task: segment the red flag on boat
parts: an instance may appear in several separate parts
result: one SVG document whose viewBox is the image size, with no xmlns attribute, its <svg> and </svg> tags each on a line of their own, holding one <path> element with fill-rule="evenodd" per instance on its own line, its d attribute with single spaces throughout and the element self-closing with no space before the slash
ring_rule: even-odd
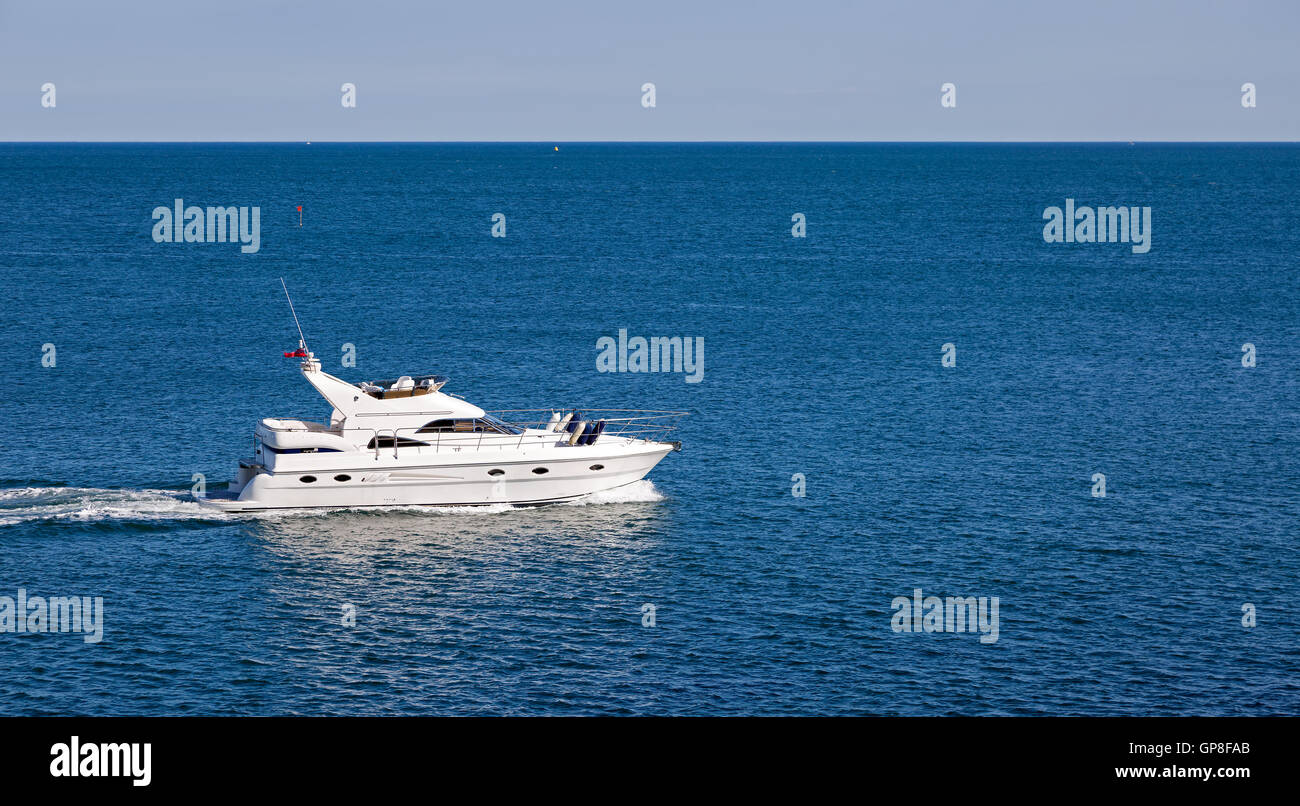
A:
<svg viewBox="0 0 1300 806">
<path fill-rule="evenodd" d="M 309 357 L 307 352 L 304 348 L 300 348 L 292 352 L 285 352 L 283 357 L 304 358 Z"/>
</svg>

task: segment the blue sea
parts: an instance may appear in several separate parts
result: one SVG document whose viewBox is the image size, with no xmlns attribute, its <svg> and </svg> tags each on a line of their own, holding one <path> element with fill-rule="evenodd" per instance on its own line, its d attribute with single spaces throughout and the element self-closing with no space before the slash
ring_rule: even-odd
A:
<svg viewBox="0 0 1300 806">
<path fill-rule="evenodd" d="M 0 144 L 0 425 L 0 597 L 102 596 L 102 641 L 71 633 L 0 633 L 0 713 L 7 715 L 1300 715 L 1300 460 L 1300 226 L 1300 146 L 1259 144 L 314 144 Z M 190 500 L 196 473 L 217 488 L 232 477 L 262 416 L 328 418 L 328 408 L 281 353 L 298 345 L 279 277 L 325 370 L 353 382 L 432 372 L 451 376 L 447 389 L 489 409 L 587 407 L 686 410 L 681 453 L 669 455 L 643 483 L 575 504 L 540 507 L 217 515 Z M 1067 202 L 1152 208 L 1151 251 L 1136 255 L 1126 243 L 1045 243 L 1043 211 Z M 189 206 L 260 206 L 260 250 L 247 255 L 234 243 L 155 243 L 152 212 L 180 197 Z M 619 333 L 704 339 L 704 373 L 598 373 L 596 342 Z M 922 596 L 998 598 L 998 633 L 896 630 L 895 599 Z M 343 345 L 355 346 L 356 367 L 342 366 Z M 492 237 L 494 214 L 505 216 L 505 237 Z"/>
</svg>

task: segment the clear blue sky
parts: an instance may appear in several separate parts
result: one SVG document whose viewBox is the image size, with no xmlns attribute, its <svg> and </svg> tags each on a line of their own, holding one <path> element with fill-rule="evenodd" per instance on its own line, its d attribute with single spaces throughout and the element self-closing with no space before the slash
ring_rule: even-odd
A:
<svg viewBox="0 0 1300 806">
<path fill-rule="evenodd" d="M 819 2 L 570 2 L 562 0 L 445 3 L 216 1 L 204 2 L 0 2 L 0 140 L 527 140 L 1296 140 L 1300 119 L 1300 1 L 1254 2 Z M 1258 87 L 1258 107 L 1242 109 L 1240 86 L 1249 81 Z M 940 108 L 940 84 L 957 84 L 957 108 Z M 57 108 L 42 109 L 40 87 L 47 81 L 57 85 Z M 339 105 L 344 81 L 358 85 L 356 109 Z M 640 87 L 655 82 L 657 107 L 642 109 Z"/>
</svg>

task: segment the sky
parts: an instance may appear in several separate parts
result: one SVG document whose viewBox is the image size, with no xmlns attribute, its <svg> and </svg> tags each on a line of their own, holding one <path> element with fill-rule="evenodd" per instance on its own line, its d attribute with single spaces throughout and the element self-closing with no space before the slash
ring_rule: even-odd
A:
<svg viewBox="0 0 1300 806">
<path fill-rule="evenodd" d="M 568 2 L 296 2 L 229 0 L 108 3 L 101 0 L 0 2 L 0 141 L 1296 141 L 1300 125 L 1300 0 L 1269 2 L 857 2 L 786 0 L 782 2 Z M 1242 84 L 1256 85 L 1256 107 L 1242 107 Z M 356 85 L 356 107 L 341 105 L 343 83 Z M 954 83 L 956 106 L 941 106 L 941 85 Z M 643 107 L 643 84 L 655 84 L 655 106 Z M 41 106 L 46 82 L 55 84 L 54 107 Z"/>
</svg>

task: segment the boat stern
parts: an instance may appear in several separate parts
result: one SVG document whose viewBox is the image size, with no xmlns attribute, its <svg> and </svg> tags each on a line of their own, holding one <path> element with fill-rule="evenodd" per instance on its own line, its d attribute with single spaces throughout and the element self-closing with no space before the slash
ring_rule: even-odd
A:
<svg viewBox="0 0 1300 806">
<path fill-rule="evenodd" d="M 250 461 L 240 461 L 236 479 L 230 483 L 226 490 L 210 490 L 195 498 L 201 505 L 221 511 L 232 512 L 261 508 L 249 495 L 254 480 L 264 470 L 261 465 Z"/>
</svg>

